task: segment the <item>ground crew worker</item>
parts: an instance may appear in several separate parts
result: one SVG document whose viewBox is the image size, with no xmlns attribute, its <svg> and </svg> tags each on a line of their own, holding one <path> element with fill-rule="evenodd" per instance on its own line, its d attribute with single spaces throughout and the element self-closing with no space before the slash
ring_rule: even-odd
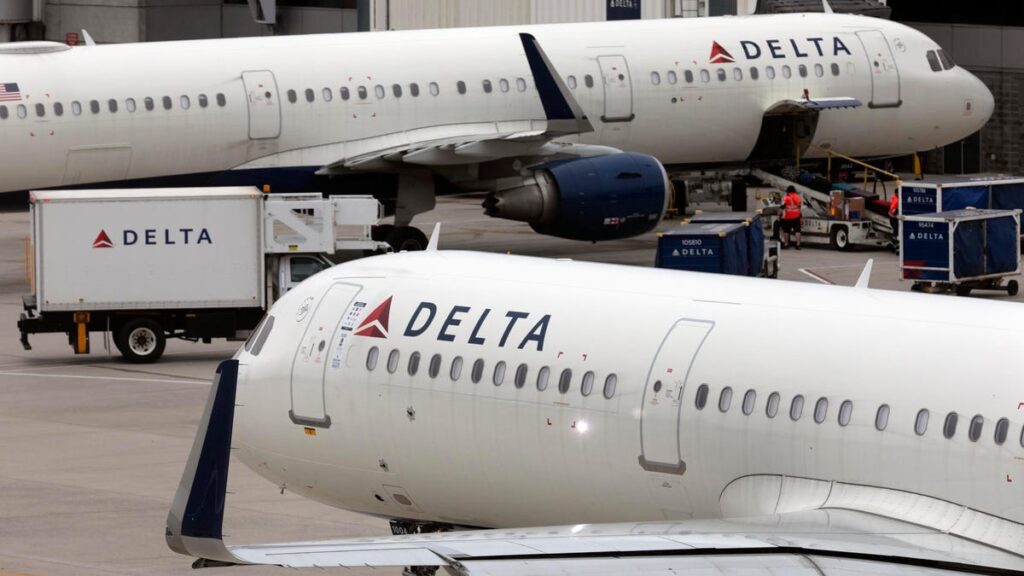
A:
<svg viewBox="0 0 1024 576">
<path fill-rule="evenodd" d="M 898 218 L 899 202 L 899 196 L 898 192 L 894 192 L 890 202 L 888 214 L 892 231 L 893 245 L 897 244 L 899 233 L 899 222 Z"/>
<path fill-rule="evenodd" d="M 795 234 L 796 242 L 796 248 L 800 251 L 802 222 L 801 219 L 801 209 L 802 201 L 794 186 L 790 185 L 786 191 L 787 193 L 783 200 L 782 206 L 783 207 L 780 228 L 785 233 L 783 247 L 786 248 L 790 246 L 791 242 L 790 234 Z"/>
</svg>

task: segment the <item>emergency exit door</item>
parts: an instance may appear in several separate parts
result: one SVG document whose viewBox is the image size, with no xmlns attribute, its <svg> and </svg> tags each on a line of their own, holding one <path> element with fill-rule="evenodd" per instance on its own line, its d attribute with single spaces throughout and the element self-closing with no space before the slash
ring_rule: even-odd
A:
<svg viewBox="0 0 1024 576">
<path fill-rule="evenodd" d="M 617 55 L 601 56 L 597 58 L 603 81 L 604 103 L 604 110 L 601 118 L 603 122 L 626 122 L 634 119 L 633 108 L 632 88 L 628 65 L 624 56 Z"/>
<path fill-rule="evenodd" d="M 342 330 L 341 318 L 360 289 L 357 285 L 339 283 L 332 286 L 319 301 L 309 300 L 300 305 L 297 316 L 305 315 L 301 320 L 306 322 L 305 332 L 294 357 L 291 375 L 291 407 L 289 415 L 293 423 L 326 428 L 332 424 L 325 407 L 325 381 L 329 365 L 338 370 L 341 366 L 341 355 L 345 351 L 346 338 L 351 335 L 349 330 Z"/>
<path fill-rule="evenodd" d="M 657 472 L 681 474 L 686 470 L 680 454 L 680 427 L 681 401 L 690 372 L 703 345 L 714 324 L 709 321 L 682 319 L 676 323 L 665 337 L 650 368 L 642 402 L 641 421 L 641 449 L 640 464 L 644 469 Z"/>
<path fill-rule="evenodd" d="M 895 107 L 901 104 L 899 72 L 888 42 L 882 31 L 871 30 L 856 32 L 867 54 L 868 65 L 872 80 L 872 96 L 869 106 L 874 108 L 883 107 Z"/>
<path fill-rule="evenodd" d="M 264 70 L 262 71 L 247 71 L 242 73 L 242 78 L 246 93 L 249 118 L 249 138 L 253 140 L 278 138 L 281 131 L 281 113 L 276 80 L 272 72 Z"/>
</svg>

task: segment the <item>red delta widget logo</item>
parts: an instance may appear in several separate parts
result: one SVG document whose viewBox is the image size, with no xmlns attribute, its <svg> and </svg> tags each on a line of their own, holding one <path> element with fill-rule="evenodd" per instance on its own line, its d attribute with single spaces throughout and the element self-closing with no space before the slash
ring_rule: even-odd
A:
<svg viewBox="0 0 1024 576">
<path fill-rule="evenodd" d="M 212 236 L 207 228 L 165 228 L 161 229 L 152 228 L 146 229 L 123 229 L 121 236 L 122 246 L 145 245 L 190 245 L 213 244 Z M 92 243 L 92 248 L 111 248 L 115 246 L 110 235 L 102 228 Z"/>
</svg>

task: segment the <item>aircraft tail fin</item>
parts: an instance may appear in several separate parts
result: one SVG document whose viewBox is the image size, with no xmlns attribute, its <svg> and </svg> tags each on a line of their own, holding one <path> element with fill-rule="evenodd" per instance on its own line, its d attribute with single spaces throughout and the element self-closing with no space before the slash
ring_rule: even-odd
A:
<svg viewBox="0 0 1024 576">
<path fill-rule="evenodd" d="M 219 365 L 199 426 L 195 440 L 168 516 L 165 537 L 170 548 L 181 554 L 198 557 L 198 565 L 234 564 L 238 561 L 223 545 L 222 533 L 238 371 L 238 360 L 226 360 Z"/>
<path fill-rule="evenodd" d="M 521 33 L 520 36 L 524 49 L 548 122 L 548 133 L 573 134 L 592 132 L 594 128 L 580 106 L 564 83 L 534 36 L 527 33 Z"/>
</svg>

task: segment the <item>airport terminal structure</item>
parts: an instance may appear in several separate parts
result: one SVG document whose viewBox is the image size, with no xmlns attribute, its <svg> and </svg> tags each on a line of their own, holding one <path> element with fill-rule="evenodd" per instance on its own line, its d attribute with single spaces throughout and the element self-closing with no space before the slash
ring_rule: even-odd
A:
<svg viewBox="0 0 1024 576">
<path fill-rule="evenodd" d="M 0 3 L 0 491 L 0 576 L 324 572 L 414 576 L 564 574 L 1024 574 L 1024 312 L 1021 290 L 1024 199 L 1024 6 L 875 0 L 6 0 Z"/>
</svg>

